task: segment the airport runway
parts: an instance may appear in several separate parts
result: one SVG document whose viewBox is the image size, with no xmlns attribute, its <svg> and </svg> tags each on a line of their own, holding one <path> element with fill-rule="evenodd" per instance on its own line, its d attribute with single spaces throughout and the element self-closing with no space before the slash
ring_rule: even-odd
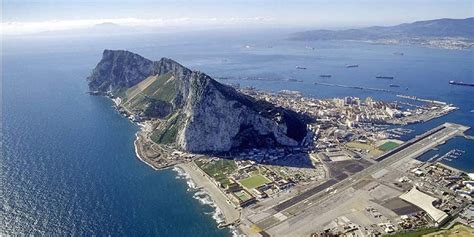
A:
<svg viewBox="0 0 474 237">
<path fill-rule="evenodd" d="M 265 230 L 289 220 L 300 214 L 314 205 L 332 197 L 337 193 L 325 192 L 321 192 L 324 190 L 332 191 L 333 190 L 344 190 L 361 180 L 394 163 L 404 159 L 414 159 L 435 147 L 458 135 L 462 135 L 469 127 L 451 123 L 446 123 L 428 131 L 423 134 L 416 137 L 405 143 L 398 148 L 382 155 L 376 159 L 378 162 L 350 176 L 340 177 L 339 179 L 333 178 L 325 182 L 283 202 L 274 206 L 271 213 L 265 218 L 255 223 L 260 229 Z"/>
</svg>

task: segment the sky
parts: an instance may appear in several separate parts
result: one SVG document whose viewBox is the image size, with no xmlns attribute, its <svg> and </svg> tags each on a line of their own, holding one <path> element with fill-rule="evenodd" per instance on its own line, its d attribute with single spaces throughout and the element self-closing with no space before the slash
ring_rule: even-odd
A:
<svg viewBox="0 0 474 237">
<path fill-rule="evenodd" d="M 324 28 L 342 28 L 378 25 L 392 25 L 401 23 L 440 18 L 464 18 L 474 16 L 474 0 L 334 0 L 214 0 L 104 0 L 100 1 L 82 0 L 3 0 L 2 7 L 2 34 L 18 34 L 71 29 L 88 27 L 105 22 L 110 22 L 122 25 L 133 26 L 162 27 L 193 27 L 197 26 L 206 27 L 224 26 L 273 27 L 304 27 L 317 29 Z"/>
</svg>

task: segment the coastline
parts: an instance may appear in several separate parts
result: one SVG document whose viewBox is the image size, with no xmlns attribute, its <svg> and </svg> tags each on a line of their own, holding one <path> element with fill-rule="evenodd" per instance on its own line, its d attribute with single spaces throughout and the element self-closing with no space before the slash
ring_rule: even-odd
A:
<svg viewBox="0 0 474 237">
<path fill-rule="evenodd" d="M 177 164 L 176 167 L 184 171 L 195 184 L 197 189 L 205 190 L 210 197 L 217 208 L 222 214 L 224 221 L 218 226 L 223 227 L 238 224 L 240 219 L 241 211 L 234 207 L 234 206 L 221 190 L 219 190 L 211 180 L 192 162 Z"/>
<path fill-rule="evenodd" d="M 148 162 L 142 156 L 142 154 L 139 147 L 141 147 L 137 144 L 141 141 L 139 141 L 140 137 L 137 131 L 136 135 L 135 133 L 136 138 L 134 142 L 134 147 L 136 155 L 136 156 L 139 160 L 143 162 L 147 165 L 149 166 L 156 171 L 160 170 L 159 169 L 155 167 L 155 166 Z"/>
<path fill-rule="evenodd" d="M 144 155 L 141 149 L 141 139 L 143 139 L 140 134 L 144 130 L 140 130 L 135 134 L 136 138 L 134 142 L 134 145 L 136 156 L 139 160 L 147 165 L 156 171 L 173 167 L 178 172 L 178 176 L 180 176 L 180 171 L 183 172 L 185 177 L 190 180 L 188 182 L 188 186 L 190 189 L 199 190 L 194 194 L 194 198 L 199 199 L 202 205 L 206 204 L 212 206 L 215 210 L 213 217 L 217 223 L 219 228 L 224 228 L 228 227 L 233 235 L 236 236 L 248 235 L 245 231 L 238 227 L 240 223 L 241 211 L 235 207 L 227 197 L 212 181 L 203 171 L 201 171 L 193 161 L 185 161 L 181 163 L 171 165 L 164 167 L 160 166 L 158 167 L 153 164 L 153 162 Z M 202 200 L 201 196 L 208 196 L 210 200 Z"/>
<path fill-rule="evenodd" d="M 462 170 L 449 165 L 441 162 L 436 162 L 437 165 L 438 163 L 438 165 L 447 169 L 449 169 L 453 171 L 461 173 L 465 173 L 467 174 L 470 172 L 464 171 Z"/>
</svg>

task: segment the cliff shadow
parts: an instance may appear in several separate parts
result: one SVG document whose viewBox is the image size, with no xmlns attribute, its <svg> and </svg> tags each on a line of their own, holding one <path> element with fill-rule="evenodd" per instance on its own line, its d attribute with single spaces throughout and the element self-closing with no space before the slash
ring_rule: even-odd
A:
<svg viewBox="0 0 474 237">
<path fill-rule="evenodd" d="M 290 154 L 274 160 L 263 160 L 260 162 L 261 164 L 279 166 L 289 167 L 300 168 L 315 168 L 309 154 L 305 153 L 298 153 L 294 154 Z"/>
<path fill-rule="evenodd" d="M 255 161 L 257 164 L 279 166 L 285 167 L 302 168 L 315 168 L 311 159 L 308 153 L 304 152 L 286 152 L 286 151 L 279 153 L 274 150 L 267 152 L 262 152 L 259 150 L 251 150 L 249 151 L 235 151 L 224 154 L 213 154 L 211 155 L 223 159 L 244 160 Z"/>
</svg>

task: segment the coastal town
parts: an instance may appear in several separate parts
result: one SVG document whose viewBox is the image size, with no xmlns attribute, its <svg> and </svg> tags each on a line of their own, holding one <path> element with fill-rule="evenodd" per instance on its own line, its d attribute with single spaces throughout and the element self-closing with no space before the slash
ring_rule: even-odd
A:
<svg viewBox="0 0 474 237">
<path fill-rule="evenodd" d="M 372 40 L 366 41 L 374 44 L 397 45 L 420 45 L 425 47 L 434 48 L 446 49 L 457 50 L 461 50 L 472 49 L 474 46 L 473 40 L 460 37 L 447 37 L 437 38 L 434 37 L 430 38 L 413 38 L 391 39 L 384 39 Z"/>
<path fill-rule="evenodd" d="M 388 234 L 427 228 L 436 228 L 442 225 L 460 223 L 467 226 L 474 225 L 472 217 L 474 209 L 470 206 L 474 185 L 473 176 L 440 163 L 443 159 L 454 159 L 462 154 L 463 150 L 453 150 L 442 156 L 433 157 L 425 163 L 415 158 L 455 136 L 462 136 L 468 127 L 455 124 L 446 124 L 405 142 L 401 138 L 410 137 L 413 130 L 398 126 L 408 124 L 424 122 L 447 114 L 457 109 L 452 104 L 401 95 L 406 101 L 385 102 L 367 98 L 352 97 L 325 99 L 308 98 L 295 91 L 266 92 L 250 88 L 236 88 L 241 92 L 257 99 L 267 101 L 278 106 L 291 109 L 306 117 L 310 134 L 301 146 L 291 148 L 287 147 L 242 149 L 221 154 L 195 154 L 182 151 L 170 145 L 155 144 L 149 136 L 156 121 L 151 120 L 143 121 L 133 115 L 129 118 L 142 123 L 142 129 L 135 142 L 137 154 L 140 159 L 156 169 L 160 169 L 175 166 L 185 172 L 195 188 L 205 190 L 216 205 L 221 227 L 230 226 L 249 236 L 284 235 L 292 234 L 318 236 L 343 235 L 360 236 Z M 292 222 L 296 229 L 285 228 L 287 221 Z"/>
<path fill-rule="evenodd" d="M 75 0 L 6 0 L 1 3 L 2 39 L 0 46 L 1 89 L 0 236 L 254 237 L 474 237 L 474 35 L 474 0 L 363 0 L 299 0 L 295 1 L 255 0 L 218 1 L 214 0 L 79 1 Z"/>
</svg>

